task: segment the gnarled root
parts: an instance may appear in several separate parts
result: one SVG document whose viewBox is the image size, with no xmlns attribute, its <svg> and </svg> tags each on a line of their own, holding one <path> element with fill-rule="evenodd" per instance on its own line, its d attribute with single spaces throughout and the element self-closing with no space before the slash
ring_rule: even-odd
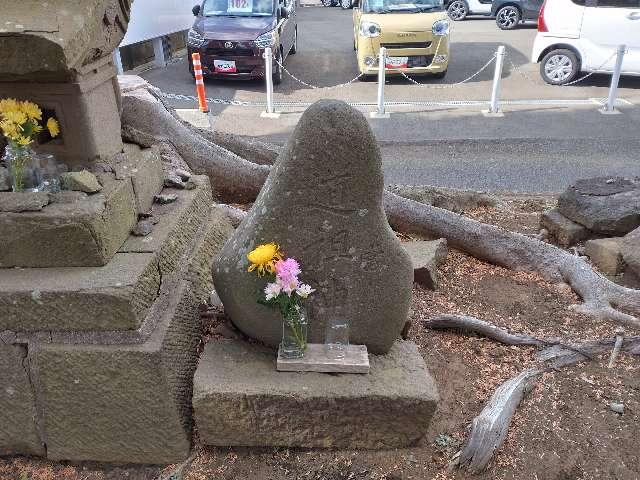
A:
<svg viewBox="0 0 640 480">
<path fill-rule="evenodd" d="M 584 303 L 574 308 L 580 312 L 598 319 L 609 320 L 631 327 L 640 328 L 640 321 L 636 315 L 640 315 L 640 291 L 617 285 L 596 272 L 584 260 L 550 244 L 491 225 L 485 224 L 449 211 L 426 205 L 400 197 L 387 191 L 384 199 L 385 209 L 390 223 L 393 228 L 404 233 L 413 233 L 438 238 L 446 238 L 449 245 L 482 260 L 514 270 L 536 272 L 551 282 L 567 282 L 582 299 Z"/>
</svg>

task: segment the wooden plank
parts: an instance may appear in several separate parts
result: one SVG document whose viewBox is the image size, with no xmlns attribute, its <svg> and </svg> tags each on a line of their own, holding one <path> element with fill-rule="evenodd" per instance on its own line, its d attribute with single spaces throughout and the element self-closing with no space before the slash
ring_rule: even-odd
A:
<svg viewBox="0 0 640 480">
<path fill-rule="evenodd" d="M 282 358 L 279 354 L 277 361 L 277 371 L 311 372 L 336 373 L 347 373 L 364 374 L 369 373 L 369 359 L 367 349 L 365 345 L 350 345 L 346 347 L 344 358 L 331 358 L 327 356 L 324 344 L 308 344 L 304 357 L 297 359 L 290 359 Z"/>
</svg>

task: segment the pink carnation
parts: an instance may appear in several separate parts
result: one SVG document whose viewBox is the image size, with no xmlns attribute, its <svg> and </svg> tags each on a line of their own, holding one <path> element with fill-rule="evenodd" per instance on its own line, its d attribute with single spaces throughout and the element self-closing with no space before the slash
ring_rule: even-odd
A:
<svg viewBox="0 0 640 480">
<path fill-rule="evenodd" d="M 281 260 L 275 263 L 275 269 L 278 280 L 283 284 L 296 284 L 297 286 L 298 281 L 297 277 L 301 272 L 300 265 L 296 260 L 291 258 L 284 259 L 286 260 Z"/>
</svg>

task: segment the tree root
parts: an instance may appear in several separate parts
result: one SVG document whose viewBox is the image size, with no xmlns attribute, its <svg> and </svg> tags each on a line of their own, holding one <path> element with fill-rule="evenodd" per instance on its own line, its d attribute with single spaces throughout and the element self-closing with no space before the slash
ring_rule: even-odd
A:
<svg viewBox="0 0 640 480">
<path fill-rule="evenodd" d="M 485 468 L 495 452 L 500 448 L 506 437 L 511 420 L 517 408 L 524 396 L 533 386 L 542 373 L 593 359 L 594 355 L 605 353 L 614 347 L 617 338 L 567 344 L 555 339 L 546 340 L 522 334 L 514 334 L 483 320 L 461 315 L 441 315 L 423 322 L 424 326 L 431 329 L 449 329 L 478 334 L 507 345 L 548 346 L 537 354 L 537 366 L 523 371 L 518 375 L 506 381 L 498 387 L 483 410 L 472 422 L 470 435 L 462 451 L 455 458 L 455 464 L 472 472 L 479 472 Z M 622 349 L 632 354 L 640 355 L 640 336 L 623 338 Z"/>
<path fill-rule="evenodd" d="M 452 212 L 407 199 L 386 191 L 384 201 L 389 222 L 397 231 L 447 239 L 449 245 L 482 260 L 514 270 L 537 272 L 550 282 L 567 282 L 584 301 L 574 309 L 599 320 L 612 320 L 627 327 L 640 328 L 640 291 L 617 285 L 596 272 L 582 259 L 556 247 L 533 238 L 479 222 Z M 249 161 L 207 139 L 196 129 L 181 122 L 156 98 L 143 87 L 122 93 L 122 114 L 123 136 L 128 140 L 146 147 L 160 143 L 169 143 L 188 164 L 195 173 L 204 173 L 210 177 L 215 192 L 227 203 L 246 203 L 254 200 L 268 175 L 270 167 Z M 243 142 L 237 138 L 224 140 L 229 147 L 252 155 L 259 147 L 257 143 Z M 274 147 L 261 155 L 261 161 L 269 162 L 279 148 Z M 223 137 L 206 134 L 212 140 Z"/>
<path fill-rule="evenodd" d="M 390 223 L 393 228 L 404 233 L 418 234 L 436 238 L 446 238 L 449 246 L 463 251 L 479 259 L 517 271 L 526 271 L 540 273 L 546 280 L 556 283 L 567 282 L 582 299 L 584 304 L 574 306 L 575 310 L 599 320 L 611 320 L 629 327 L 640 328 L 640 321 L 635 315 L 640 315 L 640 291 L 624 287 L 612 282 L 593 270 L 588 263 L 581 258 L 552 245 L 524 235 L 508 231 L 496 226 L 486 224 L 439 208 L 426 205 L 400 197 L 385 190 L 384 206 Z"/>
</svg>

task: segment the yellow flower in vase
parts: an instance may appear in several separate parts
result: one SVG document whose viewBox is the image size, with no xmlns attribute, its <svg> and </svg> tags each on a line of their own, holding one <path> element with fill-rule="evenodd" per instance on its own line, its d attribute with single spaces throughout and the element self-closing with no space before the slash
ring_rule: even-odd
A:
<svg viewBox="0 0 640 480">
<path fill-rule="evenodd" d="M 21 103 L 20 107 L 20 111 L 21 111 L 27 116 L 29 120 L 42 120 L 42 113 L 40 108 L 33 102 L 26 101 Z"/>
<path fill-rule="evenodd" d="M 267 273 L 273 274 L 275 271 L 275 262 L 284 259 L 278 245 L 274 243 L 267 243 L 269 244 L 264 244 L 257 247 L 246 256 L 251 264 L 248 269 L 249 272 L 256 270 L 259 276 L 263 276 Z"/>
<path fill-rule="evenodd" d="M 60 132 L 60 128 L 58 123 L 55 119 L 55 118 L 52 117 L 47 120 L 47 128 L 49 132 L 51 137 L 55 137 L 58 136 Z"/>
</svg>

